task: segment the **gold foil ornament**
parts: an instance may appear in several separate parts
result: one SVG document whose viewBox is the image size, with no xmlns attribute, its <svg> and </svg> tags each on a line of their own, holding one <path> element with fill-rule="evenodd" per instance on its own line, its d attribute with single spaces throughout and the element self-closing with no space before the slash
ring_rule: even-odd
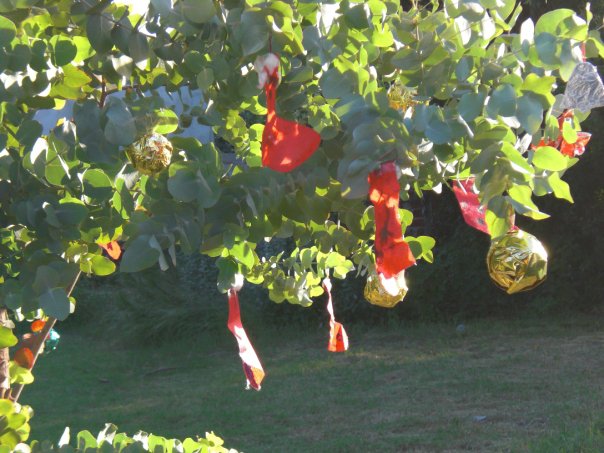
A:
<svg viewBox="0 0 604 453">
<path fill-rule="evenodd" d="M 154 175 L 158 173 L 169 165 L 171 160 L 173 149 L 172 145 L 169 140 L 160 134 L 152 133 L 145 136 L 128 147 L 126 152 L 133 165 L 140 173 L 148 175 Z"/>
<path fill-rule="evenodd" d="M 493 240 L 487 255 L 487 265 L 489 274 L 494 283 L 509 294 L 533 289 L 545 280 L 547 273 L 547 253 L 542 244 L 536 237 L 521 230 L 517 229 L 509 232 L 504 236 Z"/>
<path fill-rule="evenodd" d="M 390 107 L 396 110 L 398 110 L 404 113 L 409 108 L 419 104 L 420 102 L 414 99 L 413 92 L 405 87 L 395 83 L 390 88 L 388 91 L 388 98 Z"/>
<path fill-rule="evenodd" d="M 371 304 L 387 308 L 392 308 L 402 301 L 407 293 L 406 289 L 402 288 L 397 295 L 392 295 L 385 290 L 377 275 L 372 275 L 368 277 L 366 285 L 364 289 L 364 297 Z"/>
</svg>

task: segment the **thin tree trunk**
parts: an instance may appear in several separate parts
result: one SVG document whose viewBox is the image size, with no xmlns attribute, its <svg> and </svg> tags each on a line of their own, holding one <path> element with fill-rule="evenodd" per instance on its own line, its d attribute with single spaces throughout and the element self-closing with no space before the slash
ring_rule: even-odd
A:
<svg viewBox="0 0 604 453">
<path fill-rule="evenodd" d="M 9 364 L 10 360 L 9 351 L 9 347 L 0 349 L 0 398 L 8 398 L 10 391 L 10 383 Z M 8 319 L 8 313 L 6 308 L 2 307 L 0 310 L 0 325 L 3 325 Z"/>
</svg>

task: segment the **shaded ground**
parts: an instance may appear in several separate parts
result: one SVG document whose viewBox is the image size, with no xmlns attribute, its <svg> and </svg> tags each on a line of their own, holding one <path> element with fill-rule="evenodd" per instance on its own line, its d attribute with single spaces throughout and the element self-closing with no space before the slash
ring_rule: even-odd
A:
<svg viewBox="0 0 604 453">
<path fill-rule="evenodd" d="M 225 439 L 228 446 L 248 452 L 451 451 L 604 451 L 604 321 L 596 319 L 507 322 L 497 321 L 466 325 L 466 335 L 459 335 L 453 326 L 431 325 L 377 329 L 349 328 L 352 349 L 343 355 L 326 353 L 325 332 L 293 331 L 250 332 L 268 374 L 261 392 L 243 391 L 243 377 L 235 344 L 226 331 L 215 337 L 158 347 L 121 347 L 65 333 L 58 351 L 40 361 L 36 373 L 37 382 L 25 389 L 21 402 L 34 406 L 33 437 L 57 439 L 66 423 L 74 430 L 87 429 L 98 431 L 107 420 L 131 434 L 139 429 L 171 437 L 186 437 L 212 430 Z"/>
</svg>

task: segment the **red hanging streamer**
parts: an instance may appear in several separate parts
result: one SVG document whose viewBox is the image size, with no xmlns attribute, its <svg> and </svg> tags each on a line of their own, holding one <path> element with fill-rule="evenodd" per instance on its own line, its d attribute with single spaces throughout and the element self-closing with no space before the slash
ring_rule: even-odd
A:
<svg viewBox="0 0 604 453">
<path fill-rule="evenodd" d="M 321 139 L 320 135 L 312 129 L 304 125 L 279 117 L 276 112 L 276 91 L 280 80 L 279 71 L 279 61 L 277 55 L 270 54 L 257 60 L 256 67 L 259 73 L 259 79 L 261 84 L 265 89 L 268 110 L 265 127 L 263 132 L 261 149 L 263 166 L 268 167 L 276 171 L 283 172 L 291 171 L 303 163 L 318 149 Z"/>
<path fill-rule="evenodd" d="M 465 222 L 472 227 L 489 235 L 489 232 L 485 217 L 485 208 L 480 202 L 478 195 L 475 191 L 475 179 L 472 177 L 465 180 L 460 180 L 454 181 L 453 187 L 453 191 L 458 201 Z"/>
<path fill-rule="evenodd" d="M 247 387 L 256 390 L 261 390 L 261 383 L 265 376 L 265 373 L 257 355 L 251 343 L 248 338 L 241 321 L 240 308 L 237 291 L 233 288 L 228 291 L 229 313 L 227 326 L 234 336 L 237 341 L 239 348 L 239 354 L 241 358 L 244 372 L 247 380 Z"/>
<path fill-rule="evenodd" d="M 385 290 L 394 295 L 398 294 L 401 288 L 406 287 L 404 280 L 404 270 L 415 264 L 415 259 L 408 245 L 403 237 L 402 228 L 399 212 L 399 197 L 400 187 L 397 177 L 395 164 L 391 161 L 381 164 L 380 169 L 369 174 L 369 198 L 374 206 L 375 226 L 375 241 L 376 269 Z"/>
<path fill-rule="evenodd" d="M 564 139 L 563 132 L 564 123 L 568 121 L 571 123 L 575 113 L 571 110 L 566 110 L 558 117 L 559 129 L 560 133 L 556 140 L 546 140 L 542 139 L 536 147 L 532 148 L 537 151 L 540 147 L 547 146 L 553 147 L 559 150 L 563 154 L 569 157 L 577 157 L 582 155 L 585 151 L 585 149 L 591 138 L 591 134 L 586 132 L 581 131 L 577 132 L 577 140 L 573 143 L 569 143 Z"/>
<path fill-rule="evenodd" d="M 328 297 L 327 306 L 327 310 L 330 316 L 330 334 L 328 346 L 328 351 L 333 352 L 343 352 L 348 350 L 349 343 L 347 334 L 342 324 L 336 321 L 335 318 L 331 293 L 332 285 L 329 278 L 325 278 L 323 281 L 323 287 Z"/>
</svg>

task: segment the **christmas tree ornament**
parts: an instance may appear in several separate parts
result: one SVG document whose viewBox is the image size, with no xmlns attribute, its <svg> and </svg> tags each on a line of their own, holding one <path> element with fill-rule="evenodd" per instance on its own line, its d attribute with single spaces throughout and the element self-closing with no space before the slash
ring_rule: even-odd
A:
<svg viewBox="0 0 604 453">
<path fill-rule="evenodd" d="M 254 65 L 259 77 L 259 88 L 265 88 L 267 107 L 267 115 L 266 122 L 262 137 L 261 149 L 263 166 L 267 167 L 280 172 L 287 172 L 291 171 L 306 161 L 319 147 L 321 140 L 320 135 L 312 129 L 304 125 L 279 117 L 276 112 L 276 91 L 280 81 L 279 64 L 279 58 L 274 54 L 270 53 L 264 56 L 258 57 Z"/>
<path fill-rule="evenodd" d="M 238 344 L 239 349 L 239 353 L 247 383 L 246 389 L 250 388 L 257 390 L 261 390 L 261 383 L 265 376 L 265 373 L 257 355 L 250 341 L 242 324 L 239 304 L 238 293 L 243 284 L 243 276 L 237 274 L 235 285 L 229 289 L 228 294 L 229 312 L 227 326 L 234 336 Z"/>
<path fill-rule="evenodd" d="M 22 347 L 16 351 L 12 359 L 20 366 L 29 370 L 33 367 L 34 361 L 34 357 L 33 353 L 30 348 L 26 347 Z"/>
<path fill-rule="evenodd" d="M 597 69 L 593 64 L 584 61 L 576 66 L 571 75 L 566 86 L 563 99 L 562 98 L 561 108 L 566 109 L 577 109 L 583 112 L 587 112 L 594 108 L 604 107 L 604 84 L 598 73 Z"/>
<path fill-rule="evenodd" d="M 323 280 L 322 285 L 328 297 L 327 304 L 327 310 L 330 316 L 330 333 L 327 351 L 334 352 L 343 352 L 348 350 L 348 337 L 343 325 L 335 320 L 335 317 L 331 292 L 332 286 L 330 279 L 328 277 Z"/>
<path fill-rule="evenodd" d="M 386 308 L 392 308 L 402 301 L 407 293 L 407 289 L 406 285 L 399 284 L 399 291 L 395 296 L 386 291 L 378 275 L 372 275 L 368 277 L 364 290 L 364 297 L 369 303 Z"/>
<path fill-rule="evenodd" d="M 118 242 L 116 241 L 110 241 L 112 242 L 104 243 L 100 243 L 98 244 L 106 253 L 111 259 L 115 261 L 119 259 L 121 255 L 122 251 L 120 246 Z"/>
<path fill-rule="evenodd" d="M 416 263 L 409 246 L 403 238 L 401 222 L 399 212 L 399 197 L 400 187 L 397 176 L 397 170 L 393 161 L 381 164 L 380 169 L 369 174 L 369 197 L 374 207 L 375 227 L 375 239 L 374 246 L 376 261 L 376 270 L 383 289 L 393 297 L 398 297 L 402 289 L 407 290 L 404 278 L 404 270 Z"/>
<path fill-rule="evenodd" d="M 397 83 L 393 83 L 390 87 L 388 91 L 388 99 L 390 107 L 403 113 L 405 113 L 408 109 L 413 107 L 421 103 L 415 100 L 412 91 L 405 87 Z"/>
<path fill-rule="evenodd" d="M 126 149 L 126 152 L 136 170 L 145 175 L 155 175 L 165 168 L 170 164 L 173 151 L 173 147 L 169 140 L 160 134 L 152 133 L 145 136 L 135 142 Z"/>
<path fill-rule="evenodd" d="M 52 329 L 51 329 L 44 343 L 44 353 L 47 354 L 51 353 L 52 351 L 56 350 L 60 340 L 60 335 L 56 330 Z"/>
<path fill-rule="evenodd" d="M 547 264 L 548 258 L 547 253 L 540 241 L 532 235 L 519 229 L 513 229 L 503 236 L 493 239 L 487 255 L 487 265 L 489 274 L 494 283 L 509 294 L 516 293 L 534 288 L 545 280 L 547 273 Z"/>
<path fill-rule="evenodd" d="M 577 157 L 582 155 L 585 151 L 586 146 L 591 138 L 591 134 L 586 132 L 581 131 L 577 132 L 577 138 L 575 142 L 571 143 L 567 142 L 564 138 L 563 130 L 565 123 L 569 123 L 572 125 L 574 114 L 573 110 L 566 110 L 558 117 L 559 129 L 559 134 L 556 140 L 548 140 L 542 139 L 537 146 L 532 146 L 533 150 L 538 150 L 540 147 L 547 146 L 553 147 L 557 149 L 563 154 L 569 157 Z"/>
<path fill-rule="evenodd" d="M 37 319 L 31 323 L 30 329 L 33 333 L 37 333 L 41 332 L 44 327 L 46 323 L 46 321 L 39 319 Z"/>
<path fill-rule="evenodd" d="M 453 184 L 453 191 L 458 201 L 465 222 L 472 227 L 489 235 L 489 232 L 485 217 L 485 207 L 481 204 L 475 185 L 475 180 L 473 176 L 465 180 L 456 180 Z"/>
</svg>

